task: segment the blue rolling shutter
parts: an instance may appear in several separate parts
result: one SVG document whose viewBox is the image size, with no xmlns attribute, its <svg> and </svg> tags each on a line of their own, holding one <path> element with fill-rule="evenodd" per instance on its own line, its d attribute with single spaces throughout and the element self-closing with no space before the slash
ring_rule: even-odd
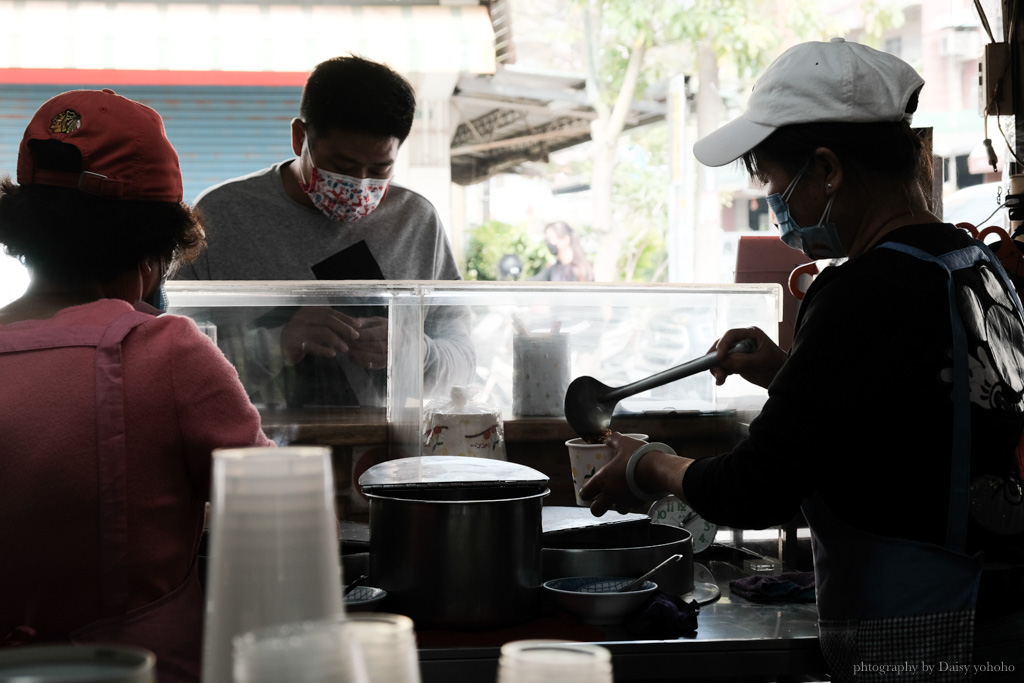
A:
<svg viewBox="0 0 1024 683">
<path fill-rule="evenodd" d="M 289 124 L 298 113 L 301 87 L 249 87 L 119 86 L 111 88 L 119 94 L 151 106 L 161 114 L 169 138 L 179 155 L 183 176 L 185 201 L 191 203 L 202 190 L 226 179 L 255 171 L 292 156 Z M 104 86 L 73 85 L 0 85 L 0 173 L 15 176 L 18 147 L 25 127 L 38 106 L 51 97 L 67 90 Z"/>
</svg>

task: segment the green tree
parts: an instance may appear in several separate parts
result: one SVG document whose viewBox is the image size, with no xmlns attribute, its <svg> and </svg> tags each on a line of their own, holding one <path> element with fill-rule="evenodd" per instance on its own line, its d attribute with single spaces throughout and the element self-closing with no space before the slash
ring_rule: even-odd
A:
<svg viewBox="0 0 1024 683">
<path fill-rule="evenodd" d="M 837 22 L 824 16 L 819 5 L 812 0 L 794 0 L 787 2 L 772 0 L 571 0 L 583 17 L 588 97 L 598 116 L 591 125 L 593 230 L 598 246 L 594 263 L 597 280 L 615 280 L 617 254 L 628 238 L 624 222 L 616 219 L 614 210 L 615 176 L 619 144 L 632 104 L 650 81 L 666 74 L 658 68 L 665 60 L 648 59 L 662 47 L 675 53 L 675 71 L 696 74 L 699 85 L 695 104 L 698 138 L 714 130 L 724 111 L 718 88 L 720 67 L 727 66 L 735 77 L 747 82 L 777 55 L 783 44 L 844 34 Z M 892 0 L 864 0 L 866 29 L 876 37 L 888 26 L 897 25 L 902 15 L 892 8 Z M 717 258 L 716 241 L 703 239 L 699 233 L 694 247 L 697 251 L 696 263 L 714 263 Z M 698 181 L 697 197 L 715 197 L 714 192 L 703 192 Z M 706 207 L 704 213 L 715 213 L 715 207 Z"/>
<path fill-rule="evenodd" d="M 522 260 L 523 270 L 520 280 L 527 279 L 541 270 L 550 256 L 541 238 L 532 234 L 526 227 L 491 220 L 470 230 L 469 243 L 466 253 L 467 265 L 464 277 L 468 280 L 498 280 L 498 262 L 506 255 L 516 255 Z"/>
<path fill-rule="evenodd" d="M 613 180 L 613 210 L 626 241 L 617 249 L 615 279 L 624 281 L 649 282 L 666 281 L 668 263 L 666 245 L 670 175 L 667 155 L 669 148 L 667 127 L 662 125 L 627 132 L 623 137 L 619 153 L 624 162 L 616 165 Z"/>
</svg>

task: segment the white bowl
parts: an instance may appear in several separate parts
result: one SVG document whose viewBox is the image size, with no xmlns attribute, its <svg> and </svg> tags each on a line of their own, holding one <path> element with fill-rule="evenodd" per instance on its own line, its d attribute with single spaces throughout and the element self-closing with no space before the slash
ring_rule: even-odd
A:
<svg viewBox="0 0 1024 683">
<path fill-rule="evenodd" d="M 550 601 L 557 607 L 578 616 L 584 623 L 592 625 L 610 625 L 620 623 L 629 617 L 641 611 L 653 598 L 657 590 L 657 584 L 648 580 L 637 590 L 624 593 L 618 590 L 635 580 L 631 578 L 613 577 L 570 577 L 554 579 L 544 583 L 543 587 Z"/>
</svg>

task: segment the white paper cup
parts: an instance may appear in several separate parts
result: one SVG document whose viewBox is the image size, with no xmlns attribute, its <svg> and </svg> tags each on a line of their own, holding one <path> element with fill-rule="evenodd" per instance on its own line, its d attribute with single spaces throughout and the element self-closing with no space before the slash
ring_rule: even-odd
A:
<svg viewBox="0 0 1024 683">
<path fill-rule="evenodd" d="M 520 416 L 564 416 L 565 392 L 570 382 L 571 364 L 569 345 L 569 335 L 557 333 L 542 334 L 516 334 L 513 338 L 513 413 Z"/>
<path fill-rule="evenodd" d="M 589 501 L 584 501 L 580 496 L 580 490 L 593 475 L 611 459 L 613 452 L 610 447 L 602 443 L 591 444 L 578 437 L 564 442 L 568 449 L 576 501 L 579 506 L 589 507 Z M 625 436 L 645 441 L 649 438 L 647 434 L 625 434 Z"/>
<path fill-rule="evenodd" d="M 558 640 L 522 640 L 507 643 L 501 647 L 497 683 L 613 683 L 613 672 L 610 651 L 600 645 Z"/>
<path fill-rule="evenodd" d="M 344 615 L 337 523 L 334 511 L 334 486 L 329 447 L 283 447 L 267 448 L 218 449 L 214 451 L 210 529 L 210 557 L 207 576 L 204 633 L 203 681 L 230 681 L 232 676 L 232 646 L 234 637 L 274 625 L 328 619 Z"/>
</svg>

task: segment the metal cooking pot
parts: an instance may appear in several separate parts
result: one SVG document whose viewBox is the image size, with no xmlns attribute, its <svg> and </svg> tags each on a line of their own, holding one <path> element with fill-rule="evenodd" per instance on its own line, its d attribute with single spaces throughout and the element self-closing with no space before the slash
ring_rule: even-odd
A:
<svg viewBox="0 0 1024 683">
<path fill-rule="evenodd" d="M 543 576 L 545 581 L 556 578 L 578 576 L 595 576 L 638 577 L 672 555 L 682 553 L 683 559 L 651 578 L 663 592 L 674 595 L 687 594 L 694 590 L 693 545 L 691 535 L 686 529 L 655 523 L 645 518 L 639 520 L 545 533 L 542 540 Z"/>
<path fill-rule="evenodd" d="M 542 499 L 549 494 L 546 476 L 529 467 L 495 460 L 462 457 L 422 456 L 384 462 L 368 469 L 358 481 L 369 500 L 370 551 L 369 562 L 370 583 L 389 592 L 382 609 L 407 615 L 419 626 L 454 628 L 476 628 L 514 624 L 533 618 L 540 612 L 541 568 Z"/>
</svg>

